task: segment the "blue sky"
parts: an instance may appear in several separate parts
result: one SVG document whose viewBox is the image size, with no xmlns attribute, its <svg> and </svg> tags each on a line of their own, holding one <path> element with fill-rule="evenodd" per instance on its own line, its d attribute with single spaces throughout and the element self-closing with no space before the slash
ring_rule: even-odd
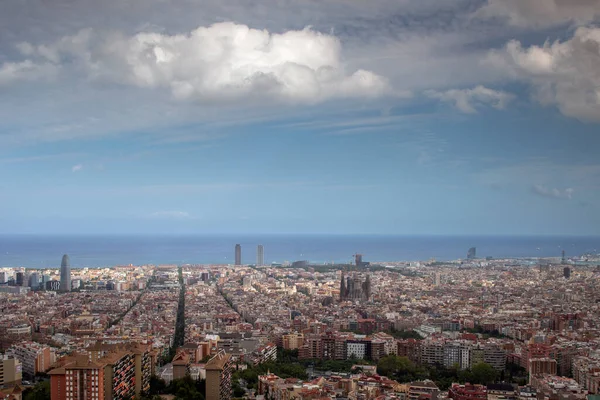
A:
<svg viewBox="0 0 600 400">
<path fill-rule="evenodd" d="M 600 27 L 600 4 L 593 0 L 573 4 L 563 0 L 355 1 L 219 1 L 184 0 L 172 4 L 157 0 L 84 2 L 27 0 L 0 4 L 0 233 L 327 233 L 600 235 Z"/>
</svg>

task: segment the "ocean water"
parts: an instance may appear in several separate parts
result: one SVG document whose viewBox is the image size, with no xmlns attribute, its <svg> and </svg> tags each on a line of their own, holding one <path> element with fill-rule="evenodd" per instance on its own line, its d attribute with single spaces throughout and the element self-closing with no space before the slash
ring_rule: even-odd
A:
<svg viewBox="0 0 600 400">
<path fill-rule="evenodd" d="M 72 267 L 97 267 L 134 264 L 208 264 L 233 263 L 235 243 L 242 245 L 242 262 L 247 263 L 256 263 L 256 245 L 263 244 L 265 263 L 304 260 L 315 262 L 351 262 L 355 253 L 362 253 L 364 261 L 413 261 L 434 259 L 441 260 L 452 260 L 466 257 L 467 249 L 475 245 L 478 257 L 560 257 L 562 250 L 566 251 L 567 256 L 577 256 L 584 253 L 600 251 L 600 237 L 511 236 L 414 236 L 370 235 L 210 235 L 184 236 L 37 236 L 27 235 L 9 236 L 0 236 L 0 267 L 19 266 L 32 268 L 59 267 L 63 253 L 69 254 Z"/>
</svg>

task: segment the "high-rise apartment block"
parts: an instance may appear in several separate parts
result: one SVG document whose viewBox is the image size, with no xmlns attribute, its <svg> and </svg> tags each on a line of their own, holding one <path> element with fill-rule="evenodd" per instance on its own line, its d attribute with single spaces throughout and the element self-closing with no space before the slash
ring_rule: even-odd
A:
<svg viewBox="0 0 600 400">
<path fill-rule="evenodd" d="M 257 248 L 257 266 L 263 266 L 264 264 L 264 249 L 263 245 L 258 245 Z"/>
<path fill-rule="evenodd" d="M 205 367 L 206 371 L 206 400 L 231 400 L 231 379 L 232 371 L 231 356 L 222 350 L 219 353 L 209 360 Z"/>
<path fill-rule="evenodd" d="M 17 359 L 12 357 L 4 356 L 0 356 L 0 388 L 5 387 L 10 387 L 21 383 L 22 377 L 22 366 L 21 362 Z"/>
<path fill-rule="evenodd" d="M 241 265 L 241 246 L 240 244 L 236 244 L 235 247 L 235 265 L 237 265 L 237 266 Z"/>
<path fill-rule="evenodd" d="M 47 346 L 34 342 L 23 341 L 19 343 L 14 344 L 8 349 L 7 353 L 20 361 L 22 365 L 22 372 L 29 377 L 33 377 L 37 373 L 42 373 L 47 371 L 55 361 L 55 355 L 54 350 Z"/>
<path fill-rule="evenodd" d="M 18 286 L 24 286 L 24 283 L 25 277 L 23 272 L 17 272 L 15 275 L 15 284 Z"/>
<path fill-rule="evenodd" d="M 88 348 L 83 353 L 63 358 L 58 363 L 58 367 L 49 372 L 51 376 L 51 400 L 122 400 L 137 397 L 142 393 L 148 391 L 150 387 L 150 381 L 155 363 L 155 355 L 151 350 L 150 346 L 135 343 L 119 344 L 107 344 L 98 343 Z"/>
</svg>

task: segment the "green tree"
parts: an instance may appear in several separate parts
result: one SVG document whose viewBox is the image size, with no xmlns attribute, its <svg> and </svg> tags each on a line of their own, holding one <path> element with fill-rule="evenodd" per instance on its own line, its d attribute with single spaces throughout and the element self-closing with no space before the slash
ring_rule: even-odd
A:
<svg viewBox="0 0 600 400">
<path fill-rule="evenodd" d="M 162 394 L 165 393 L 167 386 L 166 382 L 162 379 L 154 375 L 150 377 L 150 385 L 149 394 L 152 395 Z"/>
<path fill-rule="evenodd" d="M 497 379 L 498 373 L 492 366 L 486 363 L 478 363 L 471 368 L 471 372 L 473 379 L 473 383 L 485 384 L 494 382 Z"/>
<path fill-rule="evenodd" d="M 50 381 L 48 380 L 37 384 L 32 388 L 26 390 L 23 394 L 23 400 L 50 400 L 51 396 Z"/>
<path fill-rule="evenodd" d="M 377 364 L 377 370 L 378 374 L 387 376 L 389 377 L 393 377 L 406 374 L 415 372 L 415 367 L 414 363 L 410 361 L 407 357 L 401 357 L 392 355 L 381 358 Z"/>
</svg>

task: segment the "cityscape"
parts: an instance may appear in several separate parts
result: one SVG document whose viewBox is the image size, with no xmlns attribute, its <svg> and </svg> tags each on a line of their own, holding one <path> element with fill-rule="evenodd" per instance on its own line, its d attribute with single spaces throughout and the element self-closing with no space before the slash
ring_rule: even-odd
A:
<svg viewBox="0 0 600 400">
<path fill-rule="evenodd" d="M 58 269 L 0 268 L 0 344 L 1 358 L 0 391 L 6 399 L 33 395 L 53 399 L 143 399 L 147 398 L 264 399 L 347 399 L 457 400 L 508 399 L 589 400 L 600 394 L 600 295 L 596 286 L 600 276 L 600 255 L 542 258 L 535 260 L 478 258 L 476 247 L 469 248 L 462 260 L 448 261 L 371 263 L 361 254 L 355 254 L 353 264 L 314 264 L 307 261 L 265 264 L 265 246 L 256 245 L 256 264 L 241 264 L 242 245 L 232 246 L 233 265 L 133 265 L 102 268 L 70 268 L 70 255 L 63 255 Z"/>
<path fill-rule="evenodd" d="M 600 0 L 0 0 L 0 400 L 600 400 Z"/>
</svg>

